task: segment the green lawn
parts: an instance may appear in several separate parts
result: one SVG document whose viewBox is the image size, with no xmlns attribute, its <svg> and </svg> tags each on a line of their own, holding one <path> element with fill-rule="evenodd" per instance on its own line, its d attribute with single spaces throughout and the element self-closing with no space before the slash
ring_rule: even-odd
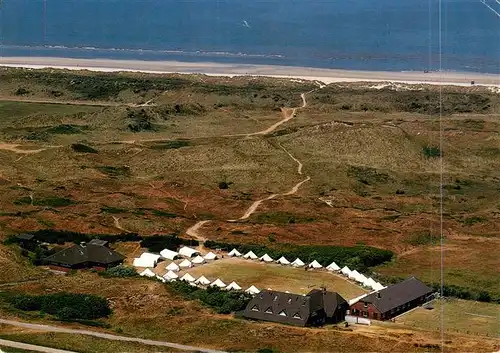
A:
<svg viewBox="0 0 500 353">
<path fill-rule="evenodd" d="M 408 313 L 396 319 L 396 322 L 402 323 L 409 326 L 439 331 L 442 317 L 443 321 L 444 330 L 449 333 L 457 332 L 461 333 L 494 337 L 499 335 L 500 305 L 496 304 L 469 301 L 454 299 L 444 301 L 444 309 L 441 313 L 441 304 L 438 300 L 431 303 L 433 310 L 428 310 L 422 307 Z"/>
<path fill-rule="evenodd" d="M 347 300 L 351 299 L 366 292 L 364 289 L 348 281 L 344 277 L 322 270 L 310 270 L 306 271 L 302 268 L 296 268 L 274 264 L 267 264 L 255 261 L 232 258 L 226 258 L 207 264 L 201 265 L 180 273 L 181 277 L 186 271 L 196 278 L 202 275 L 213 281 L 218 277 L 228 285 L 231 281 L 236 281 L 244 290 L 253 284 L 260 289 L 272 288 L 273 290 L 288 291 L 292 293 L 305 294 L 314 288 L 318 288 L 325 285 L 329 290 L 337 292 Z"/>
</svg>

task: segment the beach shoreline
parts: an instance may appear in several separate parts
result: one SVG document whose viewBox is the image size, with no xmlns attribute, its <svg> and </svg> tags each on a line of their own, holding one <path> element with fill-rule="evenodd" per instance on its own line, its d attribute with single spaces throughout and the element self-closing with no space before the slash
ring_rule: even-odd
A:
<svg viewBox="0 0 500 353">
<path fill-rule="evenodd" d="M 237 76 L 258 76 L 316 81 L 326 84 L 344 82 L 385 82 L 410 84 L 452 85 L 461 86 L 472 86 L 471 82 L 474 81 L 474 85 L 479 86 L 500 87 L 500 75 L 468 72 L 416 72 L 362 71 L 284 66 L 241 64 L 226 64 L 207 62 L 153 61 L 102 59 L 84 59 L 53 57 L 0 57 L 0 67 L 19 67 L 37 69 L 51 68 L 56 69 L 79 70 L 86 70 L 100 72 L 118 72 L 122 71 L 161 74 L 173 73 L 186 74 L 202 74 L 212 76 L 232 77 Z"/>
</svg>

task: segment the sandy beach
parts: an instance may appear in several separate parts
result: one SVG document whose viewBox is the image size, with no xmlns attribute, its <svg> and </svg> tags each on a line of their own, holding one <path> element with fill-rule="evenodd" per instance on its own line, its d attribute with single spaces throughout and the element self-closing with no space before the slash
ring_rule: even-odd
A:
<svg viewBox="0 0 500 353">
<path fill-rule="evenodd" d="M 373 71 L 359 71 L 282 66 L 235 64 L 225 64 L 205 62 L 149 61 L 129 60 L 56 58 L 52 57 L 0 57 L 0 66 L 13 67 L 21 67 L 37 69 L 46 68 L 99 71 L 106 72 L 129 71 L 151 73 L 197 73 L 215 76 L 238 76 L 247 75 L 320 81 L 324 83 L 347 82 L 387 82 L 411 84 L 423 84 L 471 86 L 471 80 L 477 85 L 500 87 L 500 75 L 494 74 L 483 74 L 464 72 L 403 72 Z"/>
</svg>

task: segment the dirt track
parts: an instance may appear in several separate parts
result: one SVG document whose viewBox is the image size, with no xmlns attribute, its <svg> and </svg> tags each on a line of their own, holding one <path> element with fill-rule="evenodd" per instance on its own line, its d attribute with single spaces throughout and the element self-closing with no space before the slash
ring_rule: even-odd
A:
<svg viewBox="0 0 500 353">
<path fill-rule="evenodd" d="M 63 327 L 28 323 L 10 320 L 0 319 L 0 324 L 5 324 L 39 331 L 50 332 L 54 332 L 85 335 L 117 341 L 135 342 L 147 345 L 161 347 L 167 347 L 181 350 L 211 353 L 220 353 L 221 351 L 184 345 L 163 341 L 157 341 L 132 337 L 121 336 L 104 333 L 96 331 L 63 328 Z M 44 352 L 53 353 L 65 353 L 65 351 L 48 350 Z"/>
</svg>

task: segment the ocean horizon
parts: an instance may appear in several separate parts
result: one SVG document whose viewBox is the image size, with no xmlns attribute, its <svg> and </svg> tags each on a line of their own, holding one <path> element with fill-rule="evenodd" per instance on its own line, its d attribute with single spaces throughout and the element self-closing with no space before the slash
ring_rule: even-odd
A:
<svg viewBox="0 0 500 353">
<path fill-rule="evenodd" d="M 500 2 L 496 0 L 442 0 L 441 35 L 439 31 L 439 9 L 437 1 L 408 0 L 403 2 L 394 0 L 367 1 L 363 0 L 314 2 L 303 0 L 269 0 L 265 2 L 206 0 L 189 1 L 161 0 L 82 0 L 78 1 L 58 0 L 4 0 L 0 7 L 0 56 L 46 56 L 55 57 L 206 62 L 292 66 L 353 70 L 388 71 L 450 71 L 500 74 Z M 439 56 L 439 37 L 443 56 Z"/>
</svg>

